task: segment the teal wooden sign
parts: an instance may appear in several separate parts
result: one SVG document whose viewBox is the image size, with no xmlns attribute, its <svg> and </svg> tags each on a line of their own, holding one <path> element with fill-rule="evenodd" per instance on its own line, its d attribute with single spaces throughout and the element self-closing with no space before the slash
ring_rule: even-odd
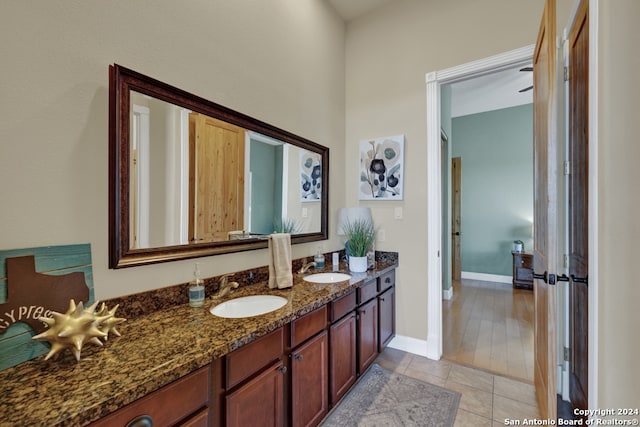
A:
<svg viewBox="0 0 640 427">
<path fill-rule="evenodd" d="M 36 357 L 49 351 L 49 344 L 32 340 L 32 336 L 46 328 L 45 324 L 37 319 L 42 316 L 49 317 L 52 310 L 63 313 L 67 310 L 71 297 L 77 302 L 81 301 L 87 306 L 94 302 L 93 280 L 90 244 L 45 247 L 0 251 L 0 371 Z"/>
</svg>

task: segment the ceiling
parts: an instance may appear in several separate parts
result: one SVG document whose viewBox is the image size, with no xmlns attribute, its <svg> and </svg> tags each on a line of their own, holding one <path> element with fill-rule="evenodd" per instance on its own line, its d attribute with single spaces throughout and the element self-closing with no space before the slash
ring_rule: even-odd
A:
<svg viewBox="0 0 640 427">
<path fill-rule="evenodd" d="M 533 102 L 533 90 L 519 94 L 519 90 L 532 85 L 532 72 L 519 72 L 520 67 L 502 71 L 452 84 L 452 117 L 455 117 L 531 103 Z M 333 6 L 341 17 L 347 22 L 362 16 L 369 12 L 395 0 L 326 0 Z M 424 70 L 425 73 L 434 70 Z"/>
<path fill-rule="evenodd" d="M 533 89 L 519 94 L 519 90 L 532 86 L 533 82 L 533 73 L 527 71 L 521 72 L 522 66 L 497 72 L 467 80 L 451 84 L 452 92 L 452 118 L 487 111 L 491 111 L 504 108 L 533 103 Z"/>
</svg>

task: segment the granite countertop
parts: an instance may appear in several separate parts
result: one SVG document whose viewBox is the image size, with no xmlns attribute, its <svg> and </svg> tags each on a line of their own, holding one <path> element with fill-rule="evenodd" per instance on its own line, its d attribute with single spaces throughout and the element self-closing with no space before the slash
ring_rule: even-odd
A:
<svg viewBox="0 0 640 427">
<path fill-rule="evenodd" d="M 219 358 L 244 345 L 341 296 L 362 284 L 364 280 L 378 276 L 397 267 L 397 261 L 377 262 L 377 269 L 363 273 L 349 273 L 352 277 L 349 281 L 333 284 L 316 284 L 304 282 L 301 276 L 294 274 L 294 286 L 288 290 L 269 289 L 265 281 L 240 288 L 226 298 L 218 300 L 207 299 L 203 308 L 193 308 L 185 304 L 174 306 L 132 319 L 120 325 L 121 337 L 110 337 L 103 347 L 89 345 L 83 348 L 81 360 L 77 363 L 69 351 L 64 352 L 59 359 L 44 361 L 44 355 L 0 372 L 0 426 L 26 426 L 85 425 L 106 415 Z M 238 319 L 221 318 L 208 313 L 211 307 L 227 299 L 266 293 L 281 296 L 289 300 L 285 306 L 273 312 L 258 316 Z M 345 265 L 341 264 L 341 271 L 348 272 Z"/>
</svg>

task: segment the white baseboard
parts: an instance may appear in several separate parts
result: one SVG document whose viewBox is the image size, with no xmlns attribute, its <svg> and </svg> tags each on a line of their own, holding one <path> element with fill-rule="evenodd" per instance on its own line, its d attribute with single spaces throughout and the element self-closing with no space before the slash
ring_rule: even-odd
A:
<svg viewBox="0 0 640 427">
<path fill-rule="evenodd" d="M 512 276 L 497 275 L 491 274 L 471 272 L 466 272 L 462 271 L 461 274 L 461 279 L 469 279 L 483 281 L 502 283 L 507 283 L 511 284 L 513 279 L 512 280 Z"/>
<path fill-rule="evenodd" d="M 453 295 L 453 287 L 451 286 L 450 288 L 445 290 L 443 288 L 442 296 L 444 300 L 448 300 L 452 299 Z"/>
<path fill-rule="evenodd" d="M 422 340 L 405 336 L 396 335 L 393 339 L 388 346 L 392 348 L 404 351 L 421 356 L 428 357 L 427 344 L 426 340 Z"/>
</svg>

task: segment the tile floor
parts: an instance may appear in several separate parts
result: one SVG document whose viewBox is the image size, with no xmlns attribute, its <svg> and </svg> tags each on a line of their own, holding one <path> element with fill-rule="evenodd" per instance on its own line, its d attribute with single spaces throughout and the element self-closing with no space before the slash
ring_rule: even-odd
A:
<svg viewBox="0 0 640 427">
<path fill-rule="evenodd" d="M 539 414 L 535 398 L 535 390 L 532 384 L 493 374 L 480 370 L 471 368 L 446 360 L 435 361 L 416 355 L 387 347 L 375 362 L 386 369 L 422 380 L 461 393 L 461 398 L 455 423 L 456 427 L 470 426 L 479 427 L 483 426 L 496 427 L 505 425 L 505 419 L 517 420 L 539 418 Z"/>
</svg>

